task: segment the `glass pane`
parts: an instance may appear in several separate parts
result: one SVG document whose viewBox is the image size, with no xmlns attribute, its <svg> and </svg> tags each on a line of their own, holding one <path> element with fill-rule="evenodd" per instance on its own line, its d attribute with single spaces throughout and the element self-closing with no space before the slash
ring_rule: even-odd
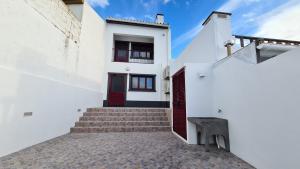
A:
<svg viewBox="0 0 300 169">
<path fill-rule="evenodd" d="M 146 52 L 142 51 L 141 53 L 140 51 L 140 57 L 142 58 L 146 58 Z"/>
<path fill-rule="evenodd" d="M 147 78 L 147 89 L 153 89 L 153 78 Z"/>
<path fill-rule="evenodd" d="M 112 91 L 117 92 L 123 92 L 124 90 L 123 77 L 121 76 L 112 76 Z"/>
<path fill-rule="evenodd" d="M 136 89 L 137 87 L 138 89 L 138 77 L 132 77 L 132 85 L 131 83 L 132 88 Z"/>
<path fill-rule="evenodd" d="M 124 58 L 127 57 L 127 50 L 125 50 L 119 49 L 118 51 L 118 55 L 116 55 L 120 58 Z"/>
<path fill-rule="evenodd" d="M 147 58 L 150 59 L 150 52 L 147 52 Z"/>
<path fill-rule="evenodd" d="M 145 81 L 146 78 L 144 77 L 140 77 L 139 80 L 140 80 L 139 85 L 140 85 L 139 88 L 141 89 L 145 89 L 145 84 L 146 86 Z"/>
<path fill-rule="evenodd" d="M 133 51 L 133 56 L 134 58 L 138 58 L 139 56 L 139 52 L 137 51 Z"/>
</svg>

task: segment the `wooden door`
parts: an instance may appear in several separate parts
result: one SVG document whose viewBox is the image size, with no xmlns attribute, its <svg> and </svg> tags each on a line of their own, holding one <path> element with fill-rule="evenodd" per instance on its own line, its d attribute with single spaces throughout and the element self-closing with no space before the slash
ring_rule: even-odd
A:
<svg viewBox="0 0 300 169">
<path fill-rule="evenodd" d="M 178 134 L 185 139 L 187 138 L 186 129 L 186 108 L 185 89 L 185 73 L 184 68 L 180 70 L 175 74 L 174 74 L 172 79 L 173 87 L 173 130 Z"/>
<path fill-rule="evenodd" d="M 126 98 L 126 91 L 127 75 L 125 74 L 111 74 L 110 72 L 109 76 L 108 85 L 108 106 L 115 106 L 119 107 L 121 106 L 125 106 Z"/>
</svg>

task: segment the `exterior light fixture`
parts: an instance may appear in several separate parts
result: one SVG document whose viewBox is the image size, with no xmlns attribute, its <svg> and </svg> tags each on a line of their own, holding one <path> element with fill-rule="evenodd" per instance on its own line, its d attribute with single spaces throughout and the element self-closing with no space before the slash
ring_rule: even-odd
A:
<svg viewBox="0 0 300 169">
<path fill-rule="evenodd" d="M 207 76 L 205 74 L 201 73 L 197 73 L 197 76 L 201 79 L 205 78 Z"/>
</svg>

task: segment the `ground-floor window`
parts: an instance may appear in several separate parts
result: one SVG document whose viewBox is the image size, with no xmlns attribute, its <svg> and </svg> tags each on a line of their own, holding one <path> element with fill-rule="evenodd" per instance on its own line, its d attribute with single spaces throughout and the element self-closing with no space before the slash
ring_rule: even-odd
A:
<svg viewBox="0 0 300 169">
<path fill-rule="evenodd" d="M 130 82 L 129 86 L 131 91 L 147 91 L 154 92 L 155 90 L 155 75 L 135 74 L 130 74 Z"/>
</svg>

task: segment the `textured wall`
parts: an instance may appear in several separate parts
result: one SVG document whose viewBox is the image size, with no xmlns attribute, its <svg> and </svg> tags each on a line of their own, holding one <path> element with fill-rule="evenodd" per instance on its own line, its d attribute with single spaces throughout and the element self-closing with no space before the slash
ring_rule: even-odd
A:
<svg viewBox="0 0 300 169">
<path fill-rule="evenodd" d="M 79 40 L 81 25 L 77 18 L 76 17 L 72 12 L 65 4 L 62 0 L 27 0 L 23 2 L 27 3 L 43 17 L 50 22 L 72 40 L 77 41 Z"/>
<path fill-rule="evenodd" d="M 104 27 L 103 22 L 88 5 L 85 5 L 82 25 L 67 8 L 61 0 L 10 0 L 0 4 L 0 75 L 1 79 L 0 88 L 0 145 L 5 145 L 0 147 L 0 156 L 8 154 L 57 136 L 67 133 L 84 110 L 89 107 L 101 106 L 102 102 L 101 85 L 101 71 L 103 68 L 101 61 L 104 52 L 101 39 L 103 32 L 98 29 Z M 24 112 L 32 112 L 32 116 L 24 116 Z"/>
</svg>

